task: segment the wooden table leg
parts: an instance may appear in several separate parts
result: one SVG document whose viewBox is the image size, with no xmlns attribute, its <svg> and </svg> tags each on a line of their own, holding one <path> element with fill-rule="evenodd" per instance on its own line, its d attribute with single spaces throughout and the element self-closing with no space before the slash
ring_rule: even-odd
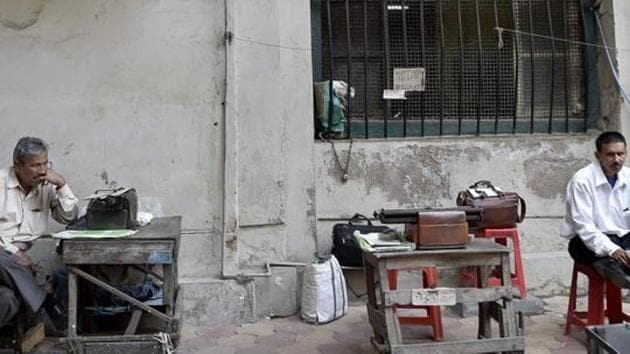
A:
<svg viewBox="0 0 630 354">
<path fill-rule="evenodd" d="M 124 334 L 127 335 L 134 335 L 136 331 L 138 325 L 142 314 L 142 311 L 138 309 L 135 309 L 132 313 L 131 317 Z"/>
<path fill-rule="evenodd" d="M 76 274 L 69 270 L 68 275 L 68 337 L 73 338 L 77 336 L 77 301 L 78 297 L 77 278 Z"/>
<path fill-rule="evenodd" d="M 504 337 L 513 337 L 517 336 L 516 323 L 516 319 L 514 315 L 513 309 L 512 298 L 503 298 L 504 318 L 505 322 Z M 501 255 L 502 271 L 501 275 L 501 279 L 502 286 L 512 289 L 510 267 L 509 254 Z"/>
<path fill-rule="evenodd" d="M 478 306 L 479 306 L 478 321 L 478 339 L 492 338 L 491 323 L 491 308 L 490 303 L 484 302 L 480 302 Z M 489 267 L 485 266 L 478 266 L 477 269 L 477 284 L 479 288 L 487 288 L 489 285 L 488 277 L 490 272 Z"/>
<path fill-rule="evenodd" d="M 383 330 L 384 330 L 383 320 L 383 316 L 379 310 L 376 300 L 375 271 L 375 269 L 373 265 L 364 260 L 364 270 L 366 282 L 367 304 L 366 304 L 369 322 L 370 322 L 374 334 L 373 343 L 380 346 L 384 345 L 385 341 Z"/>
<path fill-rule="evenodd" d="M 395 312 L 392 306 L 384 306 L 385 292 L 386 291 L 390 290 L 387 268 L 386 266 L 387 262 L 386 260 L 378 262 L 378 266 L 380 287 L 381 304 L 380 308 L 383 309 L 385 316 L 386 328 L 388 339 L 387 337 L 390 346 L 403 344 L 399 321 Z"/>
<path fill-rule="evenodd" d="M 367 302 L 368 306 L 373 306 L 371 307 L 377 308 L 376 299 L 375 279 L 374 272 L 374 267 L 369 263 L 364 261 L 364 270 L 366 282 L 367 298 Z"/>
<path fill-rule="evenodd" d="M 172 264 L 163 264 L 163 303 L 168 306 L 166 308 L 166 313 L 170 316 L 174 315 L 175 290 L 176 284 L 174 284 L 174 275 L 173 268 Z"/>
</svg>

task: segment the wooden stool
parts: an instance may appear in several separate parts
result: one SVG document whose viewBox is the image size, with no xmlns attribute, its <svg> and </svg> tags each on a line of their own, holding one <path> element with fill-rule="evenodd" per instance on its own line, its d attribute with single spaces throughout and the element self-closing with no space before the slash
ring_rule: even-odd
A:
<svg viewBox="0 0 630 354">
<path fill-rule="evenodd" d="M 521 299 L 526 297 L 526 287 L 524 275 L 519 236 L 517 228 L 505 228 L 503 229 L 485 229 L 482 231 L 480 236 L 487 238 L 494 238 L 497 243 L 507 246 L 507 240 L 512 239 L 512 248 L 514 260 L 514 273 L 511 273 L 512 284 L 519 289 Z M 488 283 L 492 286 L 500 286 L 500 279 L 494 276 L 491 276 Z"/>
<path fill-rule="evenodd" d="M 601 276 L 593 267 L 576 262 L 575 261 L 573 270 L 565 328 L 565 335 L 569 335 L 572 325 L 582 330 L 587 326 L 604 324 L 607 316 L 610 323 L 619 323 L 630 320 L 630 316 L 626 315 L 622 310 L 622 302 L 621 289 Z M 587 311 L 576 311 L 577 285 L 578 273 L 584 274 L 588 279 L 588 304 Z"/>
<path fill-rule="evenodd" d="M 443 330 L 440 306 L 425 306 L 403 305 L 397 305 L 396 308 L 415 309 L 425 309 L 427 313 L 426 316 L 397 316 L 399 320 L 400 324 L 423 325 L 432 326 L 434 341 L 441 341 L 443 338 Z M 423 288 L 435 288 L 438 284 L 438 270 L 434 267 L 425 267 L 418 269 L 422 271 L 423 281 Z M 388 279 L 391 291 L 397 289 L 398 270 L 388 270 Z"/>
</svg>

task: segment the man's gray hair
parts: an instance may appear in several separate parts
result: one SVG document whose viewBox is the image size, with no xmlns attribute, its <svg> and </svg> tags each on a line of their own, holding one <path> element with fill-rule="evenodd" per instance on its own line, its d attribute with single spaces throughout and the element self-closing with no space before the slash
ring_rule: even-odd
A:
<svg viewBox="0 0 630 354">
<path fill-rule="evenodd" d="M 48 151 L 48 147 L 46 143 L 41 139 L 36 137 L 27 137 L 29 136 L 20 138 L 16 145 L 13 153 L 13 157 L 14 163 L 18 163 L 22 164 L 28 159 L 34 156 L 36 156 Z"/>
</svg>

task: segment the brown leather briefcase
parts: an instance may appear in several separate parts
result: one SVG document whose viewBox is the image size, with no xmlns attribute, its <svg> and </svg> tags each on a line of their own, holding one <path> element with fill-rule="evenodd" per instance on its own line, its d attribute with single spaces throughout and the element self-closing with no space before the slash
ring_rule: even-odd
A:
<svg viewBox="0 0 630 354">
<path fill-rule="evenodd" d="M 464 248 L 469 241 L 468 230 L 468 225 L 466 221 L 466 215 L 464 211 L 424 211 L 418 213 L 416 224 L 406 224 L 406 230 L 407 239 L 415 243 L 417 249 L 452 248 Z"/>
</svg>

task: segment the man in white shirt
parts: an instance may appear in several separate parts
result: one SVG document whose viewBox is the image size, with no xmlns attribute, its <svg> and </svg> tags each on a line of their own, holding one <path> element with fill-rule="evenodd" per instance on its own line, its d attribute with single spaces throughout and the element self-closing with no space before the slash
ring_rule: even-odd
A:
<svg viewBox="0 0 630 354">
<path fill-rule="evenodd" d="M 0 247 L 4 248 L 0 252 L 0 327 L 4 326 L 16 313 L 21 302 L 38 317 L 43 320 L 48 332 L 55 332 L 54 322 L 62 319 L 63 311 L 52 298 L 37 282 L 35 276 L 35 265 L 26 252 L 30 249 L 32 242 L 45 232 L 50 217 L 61 223 L 68 223 L 76 218 L 78 212 L 77 200 L 62 176 L 51 169 L 51 164 L 48 159 L 48 147 L 41 139 L 32 137 L 22 137 L 13 151 L 13 167 L 0 170 Z"/>
<path fill-rule="evenodd" d="M 597 161 L 577 171 L 568 184 L 566 195 L 566 215 L 561 230 L 561 235 L 570 239 L 569 246 L 569 253 L 575 261 L 592 266 L 600 273 L 617 285 L 624 288 L 630 288 L 630 168 L 624 166 L 626 155 L 626 141 L 623 135 L 617 132 L 606 132 L 599 135 L 595 142 L 596 148 L 595 156 Z"/>
</svg>

